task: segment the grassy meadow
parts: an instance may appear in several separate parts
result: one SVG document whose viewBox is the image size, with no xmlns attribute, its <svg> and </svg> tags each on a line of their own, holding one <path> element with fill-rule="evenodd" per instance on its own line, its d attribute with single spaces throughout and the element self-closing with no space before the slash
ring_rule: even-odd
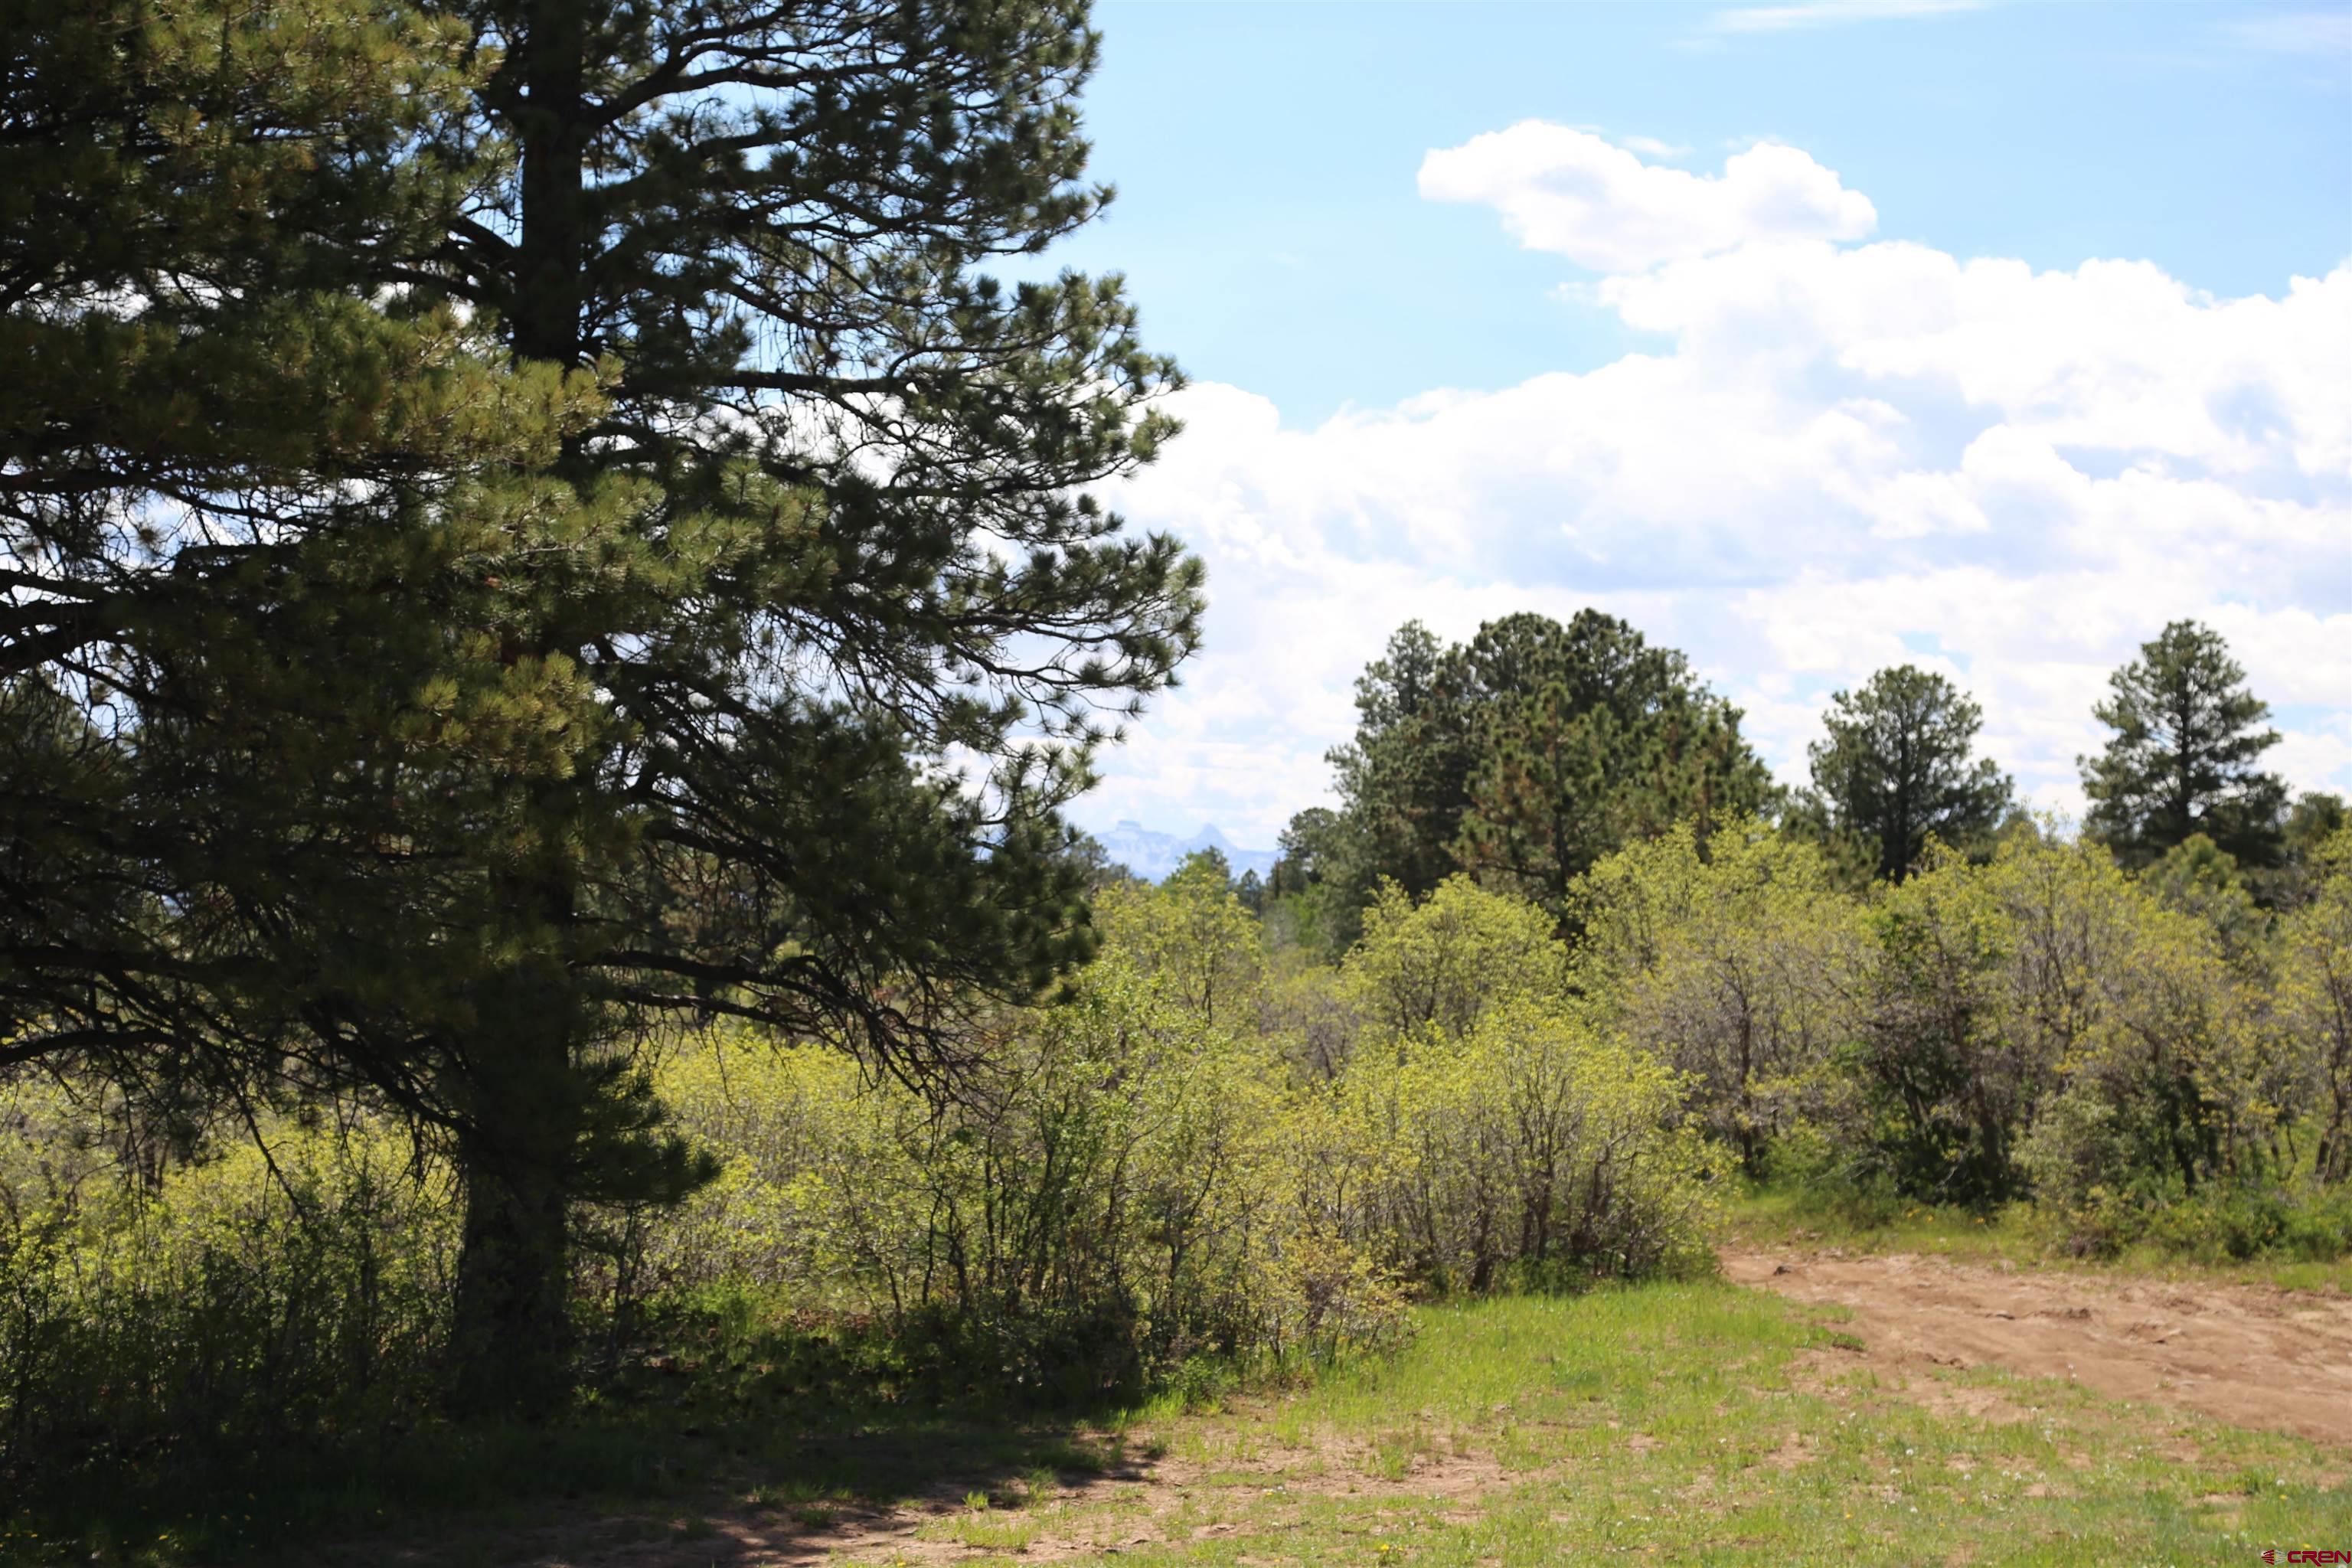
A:
<svg viewBox="0 0 2352 1568">
<path fill-rule="evenodd" d="M 185 1498 L 42 1541 L 23 1525 L 0 1543 L 9 1562 L 179 1564 L 243 1559 L 276 1562 L 560 1563 L 618 1552 L 664 1563 L 780 1562 L 831 1543 L 858 1562 L 991 1565 L 1112 1553 L 1133 1563 L 1526 1564 L 1606 1558 L 1715 1563 L 1892 1562 L 2203 1563 L 2251 1559 L 2259 1547 L 2352 1539 L 2352 1490 L 2343 1456 L 2290 1437 L 2235 1430 L 1990 1371 L 1890 1375 L 1829 1310 L 1706 1280 L 1420 1308 L 1411 1347 L 1300 1379 L 1170 1391 L 1141 1405 L 1041 1424 L 979 1405 L 908 1409 L 851 1394 L 847 1364 L 803 1340 L 793 1363 L 787 1338 L 740 1321 L 674 1393 L 642 1388 L 560 1432 L 510 1433 L 388 1449 L 363 1471 L 308 1475 L 282 1466 L 262 1489 L 221 1507 Z"/>
<path fill-rule="evenodd" d="M 1391 1364 L 1359 1369 L 1299 1394 L 1205 1416 L 1147 1415 L 1192 1476 L 1158 1557 L 1188 1563 L 1393 1561 L 1436 1564 L 1535 1563 L 1629 1553 L 1661 1561 L 1755 1563 L 1846 1561 L 2082 1563 L 2095 1551 L 2137 1563 L 2214 1562 L 2280 1541 L 2342 1540 L 2352 1531 L 2352 1494 L 2330 1455 L 2292 1439 L 2184 1426 L 2154 1410 L 2115 1405 L 2069 1387 L 1972 1373 L 1905 1391 L 1869 1367 L 1835 1316 L 1712 1282 L 1634 1288 L 1573 1300 L 1517 1300 L 1430 1310 L 1415 1346 Z M 1092 1528 L 1082 1505 L 1039 1531 Z"/>
</svg>

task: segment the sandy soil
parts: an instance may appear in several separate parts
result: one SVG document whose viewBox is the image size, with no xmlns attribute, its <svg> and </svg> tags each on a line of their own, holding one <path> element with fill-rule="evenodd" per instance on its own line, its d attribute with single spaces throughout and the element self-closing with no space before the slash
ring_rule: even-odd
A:
<svg viewBox="0 0 2352 1568">
<path fill-rule="evenodd" d="M 940 1480 L 918 1500 L 894 1508 L 837 1508 L 823 1524 L 795 1521 L 781 1510 L 730 1509 L 709 1516 L 692 1535 L 681 1537 L 674 1521 L 646 1516 L 562 1520 L 542 1527 L 506 1531 L 488 1549 L 478 1538 L 467 1538 L 463 1563 L 492 1560 L 528 1568 L 815 1568 L 819 1564 L 930 1568 L 986 1553 L 953 1540 L 926 1537 L 925 1529 L 966 1512 L 965 1495 L 987 1484 L 977 1477 Z M 1465 1504 L 1508 1486 L 1508 1478 L 1490 1456 L 1458 1453 L 1416 1455 L 1407 1474 L 1390 1479 L 1370 1473 L 1370 1451 L 1360 1444 L 1337 1442 L 1317 1449 L 1276 1449 L 1209 1466 L 1172 1458 L 1125 1467 L 1063 1484 L 1050 1500 L 1116 1504 L 1118 1515 L 1092 1521 L 1092 1532 L 1080 1537 L 1044 1531 L 1013 1552 L 1025 1563 L 1103 1558 L 1181 1539 L 1213 1539 L 1236 1531 L 1229 1522 L 1182 1527 L 1176 1519 L 1193 1486 L 1230 1487 L 1234 1477 L 1263 1473 L 1276 1523 L 1296 1512 L 1287 1499 L 1346 1493 L 1449 1500 Z M 426 1548 L 373 1558 L 402 1568 L 455 1568 L 452 1558 Z M 1464 1510 L 1446 1517 L 1466 1524 L 1478 1515 Z"/>
<path fill-rule="evenodd" d="M 1788 1247 L 1737 1247 L 1721 1254 L 1725 1275 L 1738 1283 L 1809 1302 L 1834 1302 L 1853 1310 L 1852 1330 L 1872 1357 L 1958 1367 L 1990 1365 L 2025 1375 L 2074 1380 L 2109 1396 L 2170 1404 L 2234 1426 L 2285 1431 L 2333 1445 L 2352 1447 L 2352 1300 L 2251 1288 L 1958 1263 L 1914 1255 L 1846 1256 Z"/>
</svg>

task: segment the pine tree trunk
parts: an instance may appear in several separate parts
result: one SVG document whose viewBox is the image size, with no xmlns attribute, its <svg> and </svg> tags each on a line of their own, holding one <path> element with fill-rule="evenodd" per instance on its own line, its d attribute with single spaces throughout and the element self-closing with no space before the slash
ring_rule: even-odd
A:
<svg viewBox="0 0 2352 1568">
<path fill-rule="evenodd" d="M 452 1407 L 462 1414 L 540 1419 L 559 1411 L 569 1399 L 571 1369 L 566 1175 L 583 1107 L 573 1052 L 581 1014 L 562 963 L 545 955 L 519 962 L 484 1000 L 477 1040 L 465 1054 L 474 1079 L 473 1130 L 462 1147 L 467 1206 L 454 1340 Z M 513 124 L 520 148 L 521 232 L 511 267 L 516 288 L 513 346 L 518 360 L 578 364 L 585 250 L 583 171 L 587 120 L 584 103 L 590 5 L 587 0 L 527 0 L 509 67 L 526 89 Z M 499 892 L 504 912 L 520 931 L 566 930 L 574 911 L 560 847 L 541 867 L 508 875 Z M 527 816 L 560 845 L 562 785 L 530 788 Z M 542 644 L 514 647 L 511 656 L 544 658 L 558 648 Z M 581 460 L 577 437 L 566 440 L 566 468 Z"/>
<path fill-rule="evenodd" d="M 485 990 L 477 1039 L 469 1044 L 471 1125 L 461 1144 L 466 1210 L 454 1330 L 452 1408 L 460 1415 L 540 1419 L 560 1410 L 569 1398 L 572 1344 L 568 1307 L 569 1267 L 566 1206 L 568 1165 L 580 1133 L 583 1083 L 572 1060 L 577 1004 L 561 963 L 542 956 L 522 959 Z"/>
<path fill-rule="evenodd" d="M 467 1158 L 465 1221 L 454 1333 L 452 1410 L 460 1415 L 538 1420 L 560 1411 L 570 1396 L 572 1345 L 567 1301 L 568 1261 L 564 1201 L 557 1171 L 534 1163 L 500 1160 L 478 1152 Z"/>
</svg>

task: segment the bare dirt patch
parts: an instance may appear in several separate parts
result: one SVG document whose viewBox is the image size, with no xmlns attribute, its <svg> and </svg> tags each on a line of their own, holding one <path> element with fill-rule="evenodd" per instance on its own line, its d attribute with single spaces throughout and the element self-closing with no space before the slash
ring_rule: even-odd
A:
<svg viewBox="0 0 2352 1568">
<path fill-rule="evenodd" d="M 1027 1563 L 1104 1556 L 1172 1541 L 1213 1539 L 1242 1528 L 1227 1521 L 1193 1522 L 1182 1517 L 1188 1499 L 1209 1500 L 1237 1489 L 1272 1500 L 1280 1523 L 1283 1498 L 1358 1494 L 1446 1504 L 1448 1522 L 1472 1522 L 1484 1498 L 1508 1488 L 1513 1479 L 1489 1454 L 1430 1449 L 1389 1465 L 1371 1443 L 1332 1436 L 1307 1447 L 1260 1446 L 1244 1457 L 1139 1460 L 1081 1478 L 1066 1475 L 1054 1493 L 1024 1499 L 1024 1506 L 980 1517 L 1009 1526 L 1034 1520 L 1036 1529 L 1009 1546 L 955 1540 L 957 1521 L 974 1517 L 965 1499 L 988 1488 L 983 1477 L 944 1478 L 897 1506 L 835 1504 L 813 1510 L 726 1505 L 694 1513 L 583 1514 L 502 1532 L 493 1544 L 469 1537 L 465 1563 L 488 1558 L 520 1568 L 808 1568 L 826 1563 L 929 1567 L 1010 1551 Z M 447 1553 L 417 1548 L 382 1552 L 381 1560 L 407 1568 L 456 1568 Z"/>
<path fill-rule="evenodd" d="M 469 1531 L 450 1551 L 427 1545 L 406 1548 L 373 1547 L 368 1559 L 404 1568 L 449 1568 L 491 1561 L 519 1568 L 804 1568 L 829 1563 L 934 1564 L 989 1554 L 988 1549 L 939 1537 L 930 1528 L 971 1513 L 965 1498 L 988 1488 L 984 1477 L 940 1479 L 917 1497 L 891 1506 L 852 1503 L 798 1509 L 723 1504 L 696 1510 L 584 1511 L 499 1532 L 493 1539 Z M 1164 1538 L 1149 1521 L 1166 1486 L 1152 1465 L 1125 1466 L 1062 1484 L 1051 1496 L 1028 1499 L 1031 1509 L 1129 1499 L 1131 1526 L 1097 1538 L 1063 1539 L 1045 1527 L 1016 1550 L 1024 1560 L 1049 1561 L 1121 1549 Z M 994 1516 L 1019 1521 L 1029 1510 Z"/>
<path fill-rule="evenodd" d="M 2257 1288 L 2001 1268 L 1906 1254 L 1848 1257 L 1787 1247 L 1733 1247 L 1720 1254 L 1726 1278 L 1799 1300 L 1844 1305 L 1870 1361 L 1909 1368 L 1994 1366 L 2022 1375 L 2073 1380 L 2108 1396 L 2169 1404 L 2239 1426 L 2284 1431 L 2334 1445 L 2352 1447 L 2352 1301 Z M 1988 1394 L 1979 1414 L 2000 1418 L 2006 1402 Z"/>
<path fill-rule="evenodd" d="M 1202 1465 L 1169 1460 L 1156 1468 L 1153 1480 L 1177 1492 L 1194 1486 L 1217 1484 L 1217 1478 L 1239 1477 L 1269 1489 L 1305 1495 L 1335 1495 L 1387 1492 L 1448 1500 L 1475 1500 L 1507 1489 L 1513 1483 L 1510 1476 L 1491 1455 L 1428 1451 L 1412 1455 L 1397 1476 L 1384 1474 L 1377 1448 L 1368 1443 L 1333 1438 L 1313 1447 L 1273 1448 L 1248 1461 Z"/>
</svg>

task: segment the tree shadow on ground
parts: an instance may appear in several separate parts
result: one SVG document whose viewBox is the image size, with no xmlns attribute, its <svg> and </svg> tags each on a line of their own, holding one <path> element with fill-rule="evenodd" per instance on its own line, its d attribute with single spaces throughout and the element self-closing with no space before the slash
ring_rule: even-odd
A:
<svg viewBox="0 0 2352 1568">
<path fill-rule="evenodd" d="M 998 1515 L 1005 1535 L 1024 1507 L 1143 1484 L 1156 1454 L 1127 1438 L 1118 1391 L 1045 1404 L 973 1380 L 952 1360 L 909 1369 L 905 1341 L 765 1325 L 673 1335 L 605 1370 L 566 1418 L 542 1426 L 458 1424 L 424 1414 L 366 1434 L 177 1441 L 168 1452 L 84 1465 L 61 1484 L 0 1508 L 0 1563 L 49 1562 L 184 1568 L 216 1563 L 386 1563 L 436 1568 L 506 1564 L 769 1565 L 816 1562 L 843 1550 L 915 1561 L 967 1548 L 915 1538 L 932 1521 L 973 1515 L 970 1534 L 987 1537 L 981 1515 Z"/>
<path fill-rule="evenodd" d="M 328 1554 L 341 1560 L 408 1564 L 413 1568 L 467 1568 L 496 1563 L 577 1568 L 775 1568 L 841 1556 L 916 1563 L 965 1555 L 976 1545 L 1032 1546 L 1023 1511 L 1053 1501 L 1091 1499 L 1147 1487 L 1159 1452 L 1112 1429 L 1075 1421 L 994 1419 L 971 1414 L 887 1415 L 829 1430 L 789 1423 L 676 1435 L 650 1484 L 635 1489 L 512 1494 L 492 1506 L 437 1511 L 434 1521 L 385 1519 L 382 1529 L 331 1543 Z"/>
</svg>

